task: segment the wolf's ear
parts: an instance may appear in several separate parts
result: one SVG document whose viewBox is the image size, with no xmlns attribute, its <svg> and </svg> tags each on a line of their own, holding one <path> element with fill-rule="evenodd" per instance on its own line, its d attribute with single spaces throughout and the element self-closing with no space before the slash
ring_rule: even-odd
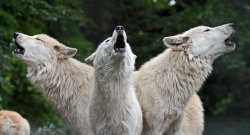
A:
<svg viewBox="0 0 250 135">
<path fill-rule="evenodd" d="M 54 48 L 58 53 L 59 51 L 59 55 L 58 58 L 63 58 L 61 59 L 65 58 L 69 58 L 72 57 L 77 53 L 77 49 L 76 48 L 72 48 L 64 46 L 59 46 L 55 45 Z"/>
<path fill-rule="evenodd" d="M 93 66 L 93 63 L 96 56 L 96 53 L 95 52 L 87 58 L 85 60 L 86 63 Z"/>
<path fill-rule="evenodd" d="M 190 38 L 186 36 L 177 35 L 175 36 L 165 37 L 163 40 L 164 43 L 167 47 L 178 50 L 183 48 L 183 47 L 188 45 L 191 41 L 191 40 Z"/>
</svg>

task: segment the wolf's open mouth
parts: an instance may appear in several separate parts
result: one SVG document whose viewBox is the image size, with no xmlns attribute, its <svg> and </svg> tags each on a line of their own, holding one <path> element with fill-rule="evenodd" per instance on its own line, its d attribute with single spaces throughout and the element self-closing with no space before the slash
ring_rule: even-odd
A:
<svg viewBox="0 0 250 135">
<path fill-rule="evenodd" d="M 13 53 L 18 54 L 22 54 L 23 55 L 25 51 L 25 49 L 21 46 L 18 44 L 19 43 L 15 41 L 15 44 L 18 49 L 13 51 L 15 52 Z"/>
<path fill-rule="evenodd" d="M 225 40 L 225 45 L 227 46 L 231 46 L 235 44 L 234 42 L 229 41 L 232 36 L 233 36 L 234 32 L 232 32 L 230 36 Z"/>
<path fill-rule="evenodd" d="M 125 46 L 124 38 L 123 35 L 118 35 L 116 42 L 114 45 L 114 48 L 115 52 L 119 52 L 122 53 L 126 51 Z"/>
</svg>

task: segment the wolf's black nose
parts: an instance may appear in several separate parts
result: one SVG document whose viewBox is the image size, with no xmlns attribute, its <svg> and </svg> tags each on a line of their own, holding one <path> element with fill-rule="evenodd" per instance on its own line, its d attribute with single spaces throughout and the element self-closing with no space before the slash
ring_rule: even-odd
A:
<svg viewBox="0 0 250 135">
<path fill-rule="evenodd" d="M 234 28 L 234 24 L 233 23 L 229 23 L 229 26 L 233 28 Z"/>
<path fill-rule="evenodd" d="M 122 26 L 118 26 L 114 29 L 119 33 L 122 33 L 124 31 L 124 27 Z"/>
<path fill-rule="evenodd" d="M 15 39 L 18 35 L 19 35 L 16 31 L 13 35 Z"/>
</svg>

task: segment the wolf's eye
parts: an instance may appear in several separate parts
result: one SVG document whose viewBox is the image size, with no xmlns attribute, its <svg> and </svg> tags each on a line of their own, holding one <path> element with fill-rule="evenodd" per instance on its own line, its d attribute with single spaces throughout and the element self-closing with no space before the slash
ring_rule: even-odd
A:
<svg viewBox="0 0 250 135">
<path fill-rule="evenodd" d="M 37 38 L 34 39 L 42 41 L 41 39 Z"/>
<path fill-rule="evenodd" d="M 207 32 L 211 30 L 207 29 L 203 32 Z"/>
<path fill-rule="evenodd" d="M 106 40 L 105 43 L 106 43 L 110 40 Z"/>
</svg>

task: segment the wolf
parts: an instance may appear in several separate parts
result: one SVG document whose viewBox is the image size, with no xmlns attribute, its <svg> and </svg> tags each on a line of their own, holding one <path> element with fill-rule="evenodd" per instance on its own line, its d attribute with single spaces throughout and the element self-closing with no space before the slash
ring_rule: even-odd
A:
<svg viewBox="0 0 250 135">
<path fill-rule="evenodd" d="M 143 65 L 136 74 L 135 81 L 136 94 L 141 106 L 143 114 L 143 128 L 142 135 L 201 135 L 203 130 L 203 126 L 199 127 L 194 124 L 196 123 L 190 123 L 189 120 L 199 119 L 201 123 L 203 118 L 192 115 L 192 111 L 196 111 L 193 105 L 200 101 L 196 95 L 197 91 L 199 90 L 206 79 L 212 71 L 212 65 L 215 59 L 224 54 L 233 51 L 236 47 L 235 43 L 229 41 L 235 31 L 232 23 L 230 23 L 212 28 L 212 27 L 203 26 L 195 27 L 181 34 L 164 38 L 163 43 L 169 48 Z M 194 95 L 196 99 L 192 101 L 192 105 L 187 110 L 187 106 L 190 102 Z M 201 113 L 200 116 L 204 116 Z"/>
<path fill-rule="evenodd" d="M 30 126 L 27 120 L 21 116 L 21 115 L 16 112 L 12 111 L 2 110 L 0 112 L 0 134 L 3 135 L 30 135 Z"/>
<path fill-rule="evenodd" d="M 18 49 L 12 52 L 13 56 L 20 60 L 24 61 L 28 66 L 27 72 L 27 77 L 36 88 L 51 102 L 53 106 L 59 113 L 64 120 L 74 133 L 78 135 L 93 135 L 93 131 L 91 129 L 90 122 L 88 114 L 88 108 L 89 92 L 93 78 L 94 69 L 90 66 L 86 64 L 80 62 L 75 59 L 71 58 L 77 53 L 77 49 L 68 47 L 59 42 L 55 39 L 44 34 L 40 34 L 32 36 L 30 36 L 20 33 L 14 33 L 14 42 Z"/>
<path fill-rule="evenodd" d="M 94 66 L 95 71 L 94 72 L 94 81 L 90 96 L 89 106 L 89 110 L 91 124 L 95 135 L 140 135 L 142 128 L 142 114 L 140 106 L 138 101 L 136 97 L 133 85 L 133 77 L 135 60 L 136 56 L 132 52 L 127 40 L 126 34 L 123 26 L 117 26 L 114 31 L 112 37 L 108 38 L 100 44 L 96 51 L 84 61 Z"/>
</svg>

